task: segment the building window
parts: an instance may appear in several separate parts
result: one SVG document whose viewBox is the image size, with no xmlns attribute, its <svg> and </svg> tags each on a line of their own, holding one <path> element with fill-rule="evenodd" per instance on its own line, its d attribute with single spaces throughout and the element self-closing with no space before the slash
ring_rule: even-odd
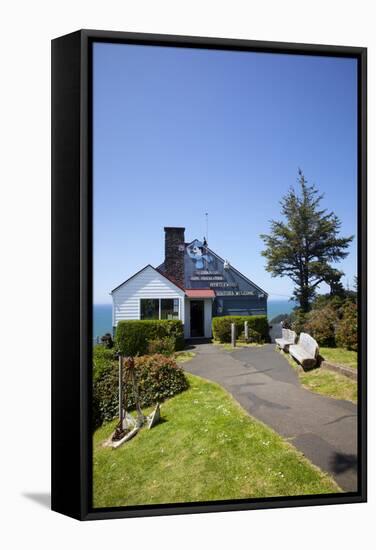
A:
<svg viewBox="0 0 376 550">
<path fill-rule="evenodd" d="M 159 318 L 159 299 L 142 299 L 140 300 L 141 304 L 141 320 L 158 320 Z"/>
<path fill-rule="evenodd" d="M 140 306 L 141 320 L 168 320 L 179 319 L 179 299 L 140 299 Z"/>
<path fill-rule="evenodd" d="M 160 309 L 161 313 L 160 318 L 163 319 L 171 320 L 180 318 L 179 317 L 179 300 L 177 299 L 161 299 L 161 307 Z"/>
</svg>

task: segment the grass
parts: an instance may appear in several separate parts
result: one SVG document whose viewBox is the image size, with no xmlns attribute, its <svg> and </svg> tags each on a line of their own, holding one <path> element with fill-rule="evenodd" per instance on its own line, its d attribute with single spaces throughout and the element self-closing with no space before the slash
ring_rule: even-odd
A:
<svg viewBox="0 0 376 550">
<path fill-rule="evenodd" d="M 343 375 L 330 371 L 318 368 L 305 372 L 290 355 L 280 351 L 291 365 L 297 372 L 301 383 L 305 388 L 309 390 L 331 398 L 351 401 L 355 404 L 357 401 L 357 382 Z"/>
<path fill-rule="evenodd" d="M 217 340 L 213 340 L 213 344 L 219 346 L 223 349 L 227 351 L 233 351 L 239 348 L 250 347 L 259 347 L 263 345 L 264 344 L 252 343 L 248 343 L 240 341 L 236 341 L 236 345 L 235 349 L 231 344 L 232 343 L 222 343 Z"/>
<path fill-rule="evenodd" d="M 163 421 L 151 430 L 144 429 L 133 439 L 116 450 L 102 447 L 102 443 L 111 433 L 117 421 L 106 424 L 94 433 L 94 475 L 93 484 L 94 506 L 99 507 L 220 500 L 231 499 L 333 493 L 341 492 L 333 480 L 314 466 L 291 445 L 269 428 L 247 415 L 225 390 L 218 385 L 188 374 L 189 389 L 165 402 L 161 408 Z"/>
<path fill-rule="evenodd" d="M 194 352 L 188 351 L 181 351 L 175 353 L 175 359 L 177 363 L 184 363 L 190 360 L 196 355 Z"/>
<path fill-rule="evenodd" d="M 323 358 L 329 362 L 350 367 L 356 369 L 357 367 L 357 352 L 355 351 L 347 350 L 343 348 L 334 348 L 320 347 L 320 354 Z"/>
</svg>

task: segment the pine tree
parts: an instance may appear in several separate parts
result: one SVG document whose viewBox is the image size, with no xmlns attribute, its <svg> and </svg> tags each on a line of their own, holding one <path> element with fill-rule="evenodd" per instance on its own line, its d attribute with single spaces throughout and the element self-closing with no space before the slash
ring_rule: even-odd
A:
<svg viewBox="0 0 376 550">
<path fill-rule="evenodd" d="M 261 253 L 267 260 L 266 270 L 274 277 L 288 276 L 295 284 L 293 297 L 298 301 L 303 312 L 309 312 L 310 304 L 315 295 L 318 285 L 323 282 L 333 285 L 333 281 L 338 283 L 343 273 L 330 265 L 345 258 L 348 254 L 347 249 L 354 237 L 339 237 L 341 223 L 338 217 L 332 212 L 320 208 L 320 204 L 323 197 L 314 185 L 309 185 L 301 170 L 299 170 L 299 189 L 298 193 L 293 187 L 281 201 L 281 212 L 285 221 L 271 221 L 271 228 L 270 235 L 260 235 L 267 248 Z"/>
</svg>

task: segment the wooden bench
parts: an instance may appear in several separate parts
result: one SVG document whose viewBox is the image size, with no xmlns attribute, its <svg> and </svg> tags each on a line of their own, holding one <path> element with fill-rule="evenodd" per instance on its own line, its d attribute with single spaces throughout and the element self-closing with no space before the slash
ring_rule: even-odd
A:
<svg viewBox="0 0 376 550">
<path fill-rule="evenodd" d="M 290 345 L 289 350 L 290 355 L 299 363 L 301 364 L 304 369 L 308 369 L 312 368 L 316 365 L 318 358 L 319 348 L 317 343 L 309 334 L 305 333 L 301 333 L 299 339 L 298 344 L 294 345 Z"/>
<path fill-rule="evenodd" d="M 275 341 L 278 347 L 284 351 L 287 352 L 289 351 L 290 344 L 291 345 L 295 344 L 297 335 L 294 331 L 287 329 L 282 329 L 282 338 L 276 338 Z"/>
</svg>

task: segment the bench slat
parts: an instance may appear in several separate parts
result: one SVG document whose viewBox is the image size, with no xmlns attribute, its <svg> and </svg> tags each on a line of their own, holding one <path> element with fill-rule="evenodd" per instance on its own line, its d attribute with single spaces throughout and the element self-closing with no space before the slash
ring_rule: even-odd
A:
<svg viewBox="0 0 376 550">
<path fill-rule="evenodd" d="M 299 339 L 298 345 L 293 345 L 289 347 L 289 352 L 291 356 L 295 359 L 305 368 L 311 368 L 316 365 L 319 348 L 317 343 L 309 334 L 305 333 L 301 333 Z"/>
</svg>

